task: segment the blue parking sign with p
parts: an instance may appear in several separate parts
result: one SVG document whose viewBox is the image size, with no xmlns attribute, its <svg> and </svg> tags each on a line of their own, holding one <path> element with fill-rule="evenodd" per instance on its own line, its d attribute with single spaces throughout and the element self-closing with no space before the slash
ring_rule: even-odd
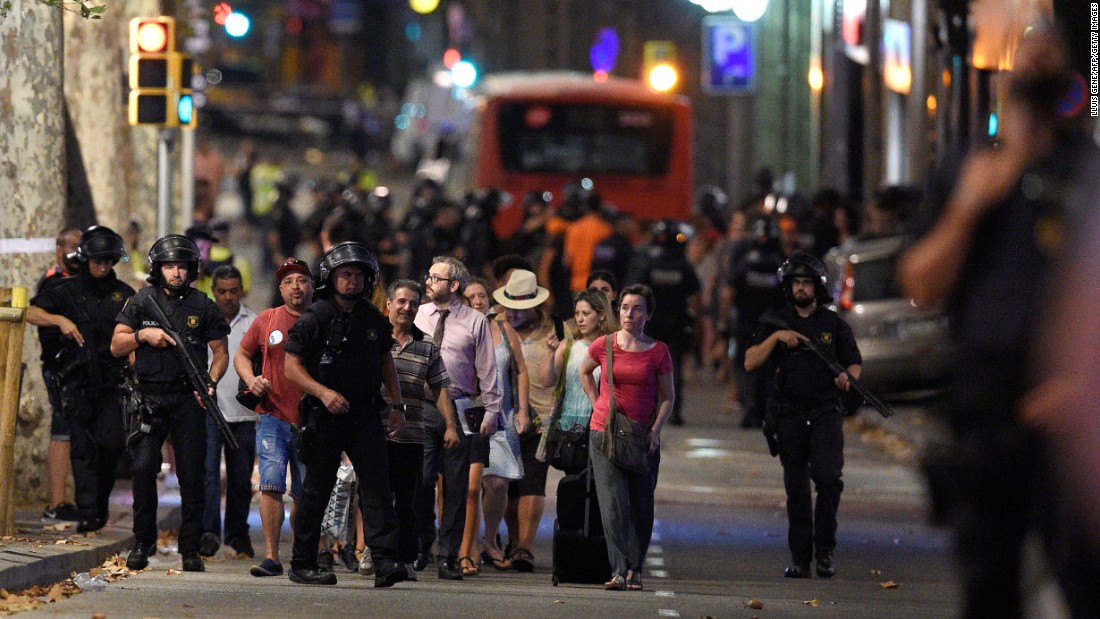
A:
<svg viewBox="0 0 1100 619">
<path fill-rule="evenodd" d="M 722 17 L 710 17 L 704 20 L 703 34 L 704 52 L 703 57 L 705 65 L 702 72 L 704 79 L 703 89 L 716 94 L 747 94 L 753 90 L 755 79 L 755 64 L 752 26 L 734 18 Z"/>
</svg>

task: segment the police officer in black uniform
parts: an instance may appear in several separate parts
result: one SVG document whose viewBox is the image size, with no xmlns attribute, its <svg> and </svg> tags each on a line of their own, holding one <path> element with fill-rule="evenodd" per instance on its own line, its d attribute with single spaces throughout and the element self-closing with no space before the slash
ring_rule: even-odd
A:
<svg viewBox="0 0 1100 619">
<path fill-rule="evenodd" d="M 654 305 L 660 309 L 646 325 L 646 333 L 668 345 L 673 362 L 675 393 L 682 393 L 682 367 L 685 355 L 691 345 L 694 318 L 697 314 L 701 284 L 692 265 L 685 256 L 685 248 L 693 232 L 690 227 L 674 219 L 664 219 L 655 224 L 652 234 L 652 244 L 642 251 L 646 256 L 636 280 L 629 282 L 645 284 L 651 288 L 654 296 Z M 672 425 L 684 425 L 681 409 L 682 398 L 677 398 L 669 420 Z"/>
<path fill-rule="evenodd" d="M 404 425 L 404 408 L 395 365 L 390 352 L 393 342 L 391 323 L 367 299 L 380 272 L 374 254 L 357 242 L 343 242 L 332 247 L 321 260 L 315 301 L 289 332 L 286 344 L 285 377 L 304 391 L 302 450 L 306 471 L 302 499 L 295 519 L 292 564 L 288 574 L 290 581 L 306 584 L 336 584 L 336 574 L 318 569 L 317 558 L 321 524 L 343 452 L 349 457 L 358 478 L 365 536 L 375 565 L 375 587 L 387 587 L 407 579 L 406 566 L 395 561 L 399 527 L 389 484 L 386 435 L 394 436 Z M 380 396 L 384 385 L 394 405 L 388 406 Z M 380 415 L 387 410 L 386 428 Z"/>
<path fill-rule="evenodd" d="M 736 341 L 734 361 L 738 398 L 743 408 L 742 428 L 759 427 L 763 424 L 767 394 L 766 387 L 757 374 L 744 371 L 745 350 L 749 347 L 759 319 L 766 311 L 780 309 L 784 304 L 784 293 L 776 274 L 784 259 L 773 220 L 763 216 L 756 216 L 747 224 L 748 238 L 733 249 L 727 287 L 737 312 L 732 334 Z M 729 311 L 720 311 L 719 316 L 728 316 Z"/>
<path fill-rule="evenodd" d="M 53 376 L 61 395 L 62 412 L 71 422 L 71 460 L 79 519 L 77 532 L 96 531 L 104 526 L 109 516 L 109 497 L 114 483 L 116 470 L 124 448 L 124 431 L 120 387 L 126 362 L 111 355 L 110 344 L 117 314 L 135 292 L 130 286 L 117 279 L 113 267 L 126 253 L 123 239 L 109 227 L 92 226 L 83 233 L 76 252 L 68 257 L 80 267 L 77 275 L 43 291 L 32 299 L 26 320 L 34 325 L 57 327 L 63 337 L 63 348 Z"/>
<path fill-rule="evenodd" d="M 790 304 L 775 314 L 789 329 L 779 328 L 763 317 L 746 355 L 745 368 L 751 371 L 760 370 L 770 383 L 765 433 L 770 432 L 778 444 L 778 453 L 783 467 L 789 525 L 788 540 L 793 562 L 784 572 L 789 578 L 810 578 L 810 560 L 816 555 L 816 572 L 821 578 L 835 575 L 833 552 L 836 544 L 836 516 L 842 491 L 843 439 L 841 394 L 851 388 L 846 374 L 836 375 L 821 358 L 803 344 L 809 337 L 831 354 L 858 380 L 862 359 L 850 327 L 834 312 L 821 305 L 832 301 L 825 287 L 825 265 L 810 253 L 797 252 L 782 264 L 778 275 Z M 817 491 L 816 507 L 812 501 L 810 484 L 812 479 Z"/>
<path fill-rule="evenodd" d="M 135 367 L 139 389 L 148 408 L 148 431 L 130 435 L 127 441 L 133 462 L 132 490 L 133 494 L 135 546 L 128 556 L 127 567 L 133 570 L 145 569 L 150 555 L 155 552 L 157 498 L 156 475 L 161 469 L 161 449 L 166 437 L 171 436 L 180 486 L 182 521 L 179 533 L 179 547 L 184 571 L 204 571 L 204 564 L 198 552 L 203 528 L 205 458 L 207 439 L 205 413 L 172 346 L 186 345 L 202 367 L 206 365 L 208 344 L 213 355 L 208 375 L 213 384 L 208 390 L 213 397 L 216 384 L 225 373 L 228 363 L 227 340 L 230 328 L 218 306 L 204 294 L 190 286 L 198 274 L 200 254 L 194 243 L 184 235 L 170 234 L 157 240 L 149 250 L 150 286 L 139 291 L 118 315 L 111 345 L 112 355 L 123 357 L 135 351 Z M 148 306 L 157 302 L 173 324 L 167 325 L 188 341 L 176 343 L 162 328 Z"/>
</svg>

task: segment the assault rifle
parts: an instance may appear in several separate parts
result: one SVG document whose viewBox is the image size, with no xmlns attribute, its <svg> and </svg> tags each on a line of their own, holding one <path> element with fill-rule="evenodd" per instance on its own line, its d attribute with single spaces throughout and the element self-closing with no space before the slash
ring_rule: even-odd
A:
<svg viewBox="0 0 1100 619">
<path fill-rule="evenodd" d="M 828 351 L 822 345 L 817 339 L 792 327 L 781 318 L 768 312 L 760 319 L 765 323 L 786 330 L 791 330 L 807 338 L 803 343 L 823 361 L 834 372 L 838 375 L 843 374 L 847 376 L 850 386 L 885 418 L 893 416 L 893 410 L 864 386 Z"/>
<path fill-rule="evenodd" d="M 205 409 L 217 426 L 227 445 L 234 450 L 238 449 L 239 445 L 215 398 L 209 394 L 209 389 L 215 387 L 207 371 L 197 363 L 183 336 L 173 328 L 170 320 L 156 299 L 149 295 L 146 305 L 166 333 L 177 343 L 173 348 L 185 370 L 189 381 L 200 399 Z M 159 290 L 153 294 L 160 294 Z"/>
</svg>

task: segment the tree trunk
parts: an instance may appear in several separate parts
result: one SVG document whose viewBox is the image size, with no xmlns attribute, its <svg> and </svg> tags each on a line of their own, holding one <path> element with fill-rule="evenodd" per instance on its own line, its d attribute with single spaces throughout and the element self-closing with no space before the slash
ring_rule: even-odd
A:
<svg viewBox="0 0 1100 619">
<path fill-rule="evenodd" d="M 38 278 L 53 262 L 54 238 L 63 224 L 63 213 L 66 202 L 65 129 L 62 58 L 62 13 L 32 0 L 15 0 L 9 14 L 0 24 L 0 239 L 49 239 L 36 245 L 6 246 L 0 253 L 0 286 L 26 286 L 31 294 Z M 46 454 L 49 438 L 50 413 L 39 367 L 40 349 L 35 331 L 28 327 L 25 333 L 24 361 L 27 365 L 22 391 L 16 442 L 15 500 L 46 497 Z"/>
</svg>

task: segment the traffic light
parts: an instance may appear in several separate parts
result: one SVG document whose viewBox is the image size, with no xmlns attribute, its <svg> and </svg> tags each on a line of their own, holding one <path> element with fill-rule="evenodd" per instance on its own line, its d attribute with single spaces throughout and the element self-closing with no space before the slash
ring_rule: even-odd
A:
<svg viewBox="0 0 1100 619">
<path fill-rule="evenodd" d="M 128 120 L 131 125 L 169 127 L 194 126 L 195 120 L 191 81 L 194 69 L 193 56 L 175 51 L 175 19 L 167 16 L 133 18 L 130 24 L 130 47 Z"/>
<path fill-rule="evenodd" d="M 675 44 L 670 41 L 645 41 L 643 48 L 643 65 L 642 78 L 651 89 L 658 92 L 669 92 L 675 87 L 679 80 L 679 74 L 676 64 L 676 51 Z"/>
</svg>

